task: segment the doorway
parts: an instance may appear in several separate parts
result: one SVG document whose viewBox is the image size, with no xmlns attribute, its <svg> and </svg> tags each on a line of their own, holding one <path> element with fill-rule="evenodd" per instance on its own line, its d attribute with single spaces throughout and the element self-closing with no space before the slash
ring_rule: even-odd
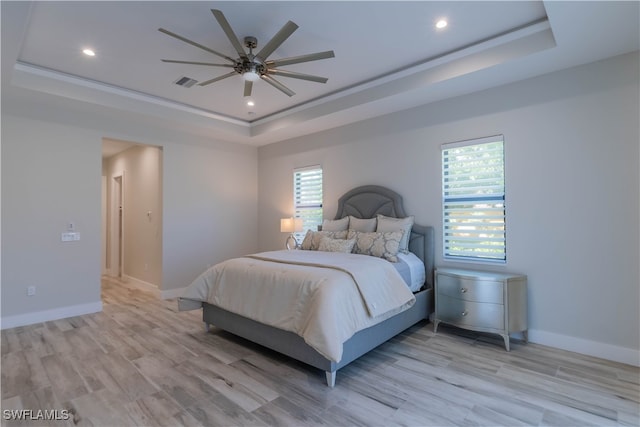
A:
<svg viewBox="0 0 640 427">
<path fill-rule="evenodd" d="M 103 245 L 107 260 L 106 276 L 115 279 L 117 283 L 124 284 L 128 287 L 144 288 L 159 294 L 162 284 L 162 147 L 104 139 L 103 144 L 103 175 L 107 188 L 106 202 L 108 206 L 106 210 L 107 218 L 105 222 L 107 230 Z M 104 154 L 108 145 L 120 147 L 120 150 L 109 155 Z"/>
<path fill-rule="evenodd" d="M 111 215 L 112 221 L 111 233 L 112 251 L 112 256 L 111 275 L 123 279 L 124 251 L 124 240 L 125 236 L 124 231 L 124 171 L 120 174 L 113 177 L 112 186 L 112 194 L 113 196 L 111 205 L 112 209 Z"/>
</svg>

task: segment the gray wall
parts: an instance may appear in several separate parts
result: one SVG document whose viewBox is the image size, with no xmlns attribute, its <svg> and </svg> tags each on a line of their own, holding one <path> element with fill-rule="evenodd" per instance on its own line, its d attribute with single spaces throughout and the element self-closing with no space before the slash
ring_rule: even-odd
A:
<svg viewBox="0 0 640 427">
<path fill-rule="evenodd" d="M 103 137 L 160 146 L 163 150 L 162 237 L 162 273 L 161 294 L 166 297 L 174 296 L 200 274 L 207 266 L 231 257 L 257 251 L 257 149 L 147 126 L 142 117 L 105 114 L 97 116 L 79 106 L 77 110 L 65 110 L 55 101 L 40 103 L 36 108 L 14 103 L 6 110 L 3 98 L 2 131 L 2 267 L 1 272 L 2 328 L 10 327 L 100 310 L 101 240 L 101 146 Z M 60 237 L 68 221 L 74 221 L 82 239 L 78 242 L 62 243 Z M 27 286 L 37 286 L 36 296 L 26 296 Z M 18 111 L 11 115 L 7 110 Z"/>
<path fill-rule="evenodd" d="M 279 218 L 292 215 L 292 168 L 318 163 L 323 166 L 325 218 L 334 217 L 338 197 L 350 188 L 365 184 L 381 184 L 403 194 L 406 211 L 416 216 L 416 222 L 436 226 L 438 265 L 491 269 L 526 273 L 529 278 L 529 317 L 532 341 L 638 364 L 639 353 L 639 217 L 639 106 L 638 57 L 636 53 L 555 73 L 316 134 L 259 148 L 259 249 L 281 248 L 283 238 L 277 226 Z M 504 266 L 443 262 L 442 255 L 440 144 L 503 133 L 505 137 L 508 265 Z"/>
<path fill-rule="evenodd" d="M 76 307 L 72 310 L 91 311 L 100 308 L 100 265 L 101 139 L 90 132 L 65 126 L 33 121 L 28 119 L 2 116 L 2 314 L 3 322 L 9 316 L 22 316 L 32 312 L 62 310 L 66 307 Z M 67 231 L 67 223 L 74 222 L 76 231 L 80 232 L 81 241 L 61 243 L 61 233 Z M 36 296 L 26 296 L 28 286 L 36 286 Z"/>
</svg>

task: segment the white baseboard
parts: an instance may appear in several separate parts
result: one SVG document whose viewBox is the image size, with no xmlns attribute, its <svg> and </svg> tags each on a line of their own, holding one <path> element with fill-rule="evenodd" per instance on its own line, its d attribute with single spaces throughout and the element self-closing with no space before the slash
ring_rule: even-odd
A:
<svg viewBox="0 0 640 427">
<path fill-rule="evenodd" d="M 183 293 L 186 287 L 163 290 L 160 289 L 155 285 L 125 274 L 122 278 L 122 282 L 127 286 L 134 286 L 146 290 L 153 292 L 157 298 L 164 299 L 170 299 L 180 297 Z"/>
<path fill-rule="evenodd" d="M 53 309 L 11 316 L 3 316 L 0 320 L 0 329 L 5 329 L 28 325 L 71 317 L 99 312 L 102 311 L 102 301 L 97 302 L 77 305 L 57 308 Z"/>
<path fill-rule="evenodd" d="M 160 298 L 163 299 L 167 299 L 176 298 L 182 296 L 183 292 L 185 291 L 186 287 L 181 287 L 183 288 L 179 288 L 164 290 L 160 291 Z"/>
<path fill-rule="evenodd" d="M 144 289 L 154 292 L 155 294 L 159 296 L 159 289 L 157 285 L 136 278 L 132 276 L 125 275 L 123 278 L 125 283 L 132 284 L 141 288 Z"/>
<path fill-rule="evenodd" d="M 612 345 L 554 333 L 538 330 L 529 330 L 529 341 L 535 343 L 570 351 L 596 357 L 636 366 L 640 366 L 640 350 Z"/>
</svg>

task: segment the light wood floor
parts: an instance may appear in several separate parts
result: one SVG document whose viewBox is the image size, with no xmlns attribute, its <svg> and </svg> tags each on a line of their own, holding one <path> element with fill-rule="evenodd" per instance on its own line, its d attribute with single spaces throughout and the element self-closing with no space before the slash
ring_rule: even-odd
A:
<svg viewBox="0 0 640 427">
<path fill-rule="evenodd" d="M 567 426 L 639 425 L 640 373 L 638 368 L 537 345 L 513 342 L 510 354 L 503 349 L 500 338 L 443 327 L 435 336 L 429 323 L 419 324 L 339 371 L 335 390 L 325 386 L 324 373 L 215 329 L 205 334 L 199 311 L 177 312 L 175 300 L 158 301 L 150 293 L 108 280 L 103 283 L 104 312 L 6 330 L 1 333 L 2 409 L 67 410 L 73 412 L 73 421 L 33 421 L 24 423 L 2 420 L 3 425 L 161 426 L 242 425 L 412 426 L 443 425 L 544 425 Z"/>
</svg>

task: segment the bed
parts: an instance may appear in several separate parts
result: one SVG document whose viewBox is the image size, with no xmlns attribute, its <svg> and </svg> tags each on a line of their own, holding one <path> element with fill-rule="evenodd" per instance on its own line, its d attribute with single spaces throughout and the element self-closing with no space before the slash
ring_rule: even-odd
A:
<svg viewBox="0 0 640 427">
<path fill-rule="evenodd" d="M 384 320 L 357 331 L 342 343 L 338 357 L 328 357 L 326 351 L 319 351 L 318 347 L 307 344 L 309 340 L 291 331 L 268 325 L 239 314 L 233 309 L 224 309 L 209 302 L 201 290 L 198 298 L 194 292 L 186 293 L 179 300 L 179 309 L 184 310 L 202 307 L 205 327 L 208 331 L 212 325 L 271 349 L 319 369 L 324 370 L 328 387 L 334 387 L 338 370 L 398 334 L 429 316 L 433 312 L 434 232 L 432 227 L 413 223 L 408 241 L 408 250 L 416 256 L 424 265 L 424 285 L 416 292 L 412 293 L 414 299 L 411 304 L 405 304 L 401 312 L 387 316 Z M 391 218 L 406 218 L 401 196 L 388 188 L 371 185 L 356 188 L 344 194 L 339 200 L 335 221 L 348 217 L 362 219 L 376 218 L 379 214 Z M 270 258 L 264 259 L 259 255 L 250 259 L 255 263 L 278 261 Z M 305 251 L 291 251 L 290 256 L 303 256 Z M 274 256 L 281 257 L 286 255 L 273 252 Z M 271 253 L 264 253 L 271 257 Z M 368 259 L 373 257 L 363 256 Z"/>
</svg>

